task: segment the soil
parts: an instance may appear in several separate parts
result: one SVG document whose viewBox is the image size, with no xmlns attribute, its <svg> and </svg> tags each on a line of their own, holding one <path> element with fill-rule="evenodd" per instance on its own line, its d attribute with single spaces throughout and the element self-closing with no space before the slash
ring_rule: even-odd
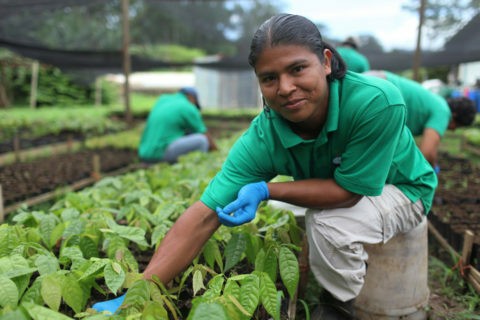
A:
<svg viewBox="0 0 480 320">
<path fill-rule="evenodd" d="M 472 230 L 475 235 L 470 264 L 478 270 L 480 269 L 480 168 L 467 159 L 455 157 L 443 152 L 440 156 L 441 173 L 438 175 L 439 181 L 433 206 L 428 218 L 430 222 L 455 251 L 461 252 L 463 244 L 465 230 Z M 440 259 L 450 270 L 430 267 L 429 276 L 430 299 L 429 304 L 429 320 L 458 319 L 470 319 L 470 316 L 462 316 L 462 313 L 480 315 L 480 306 L 476 305 L 476 311 L 468 311 L 466 304 L 461 295 L 467 293 L 466 286 L 461 284 L 456 280 L 446 286 L 439 281 L 444 278 L 446 272 L 459 270 L 452 258 L 450 253 L 446 252 L 433 237 L 429 236 L 429 247 L 430 255 Z"/>
<path fill-rule="evenodd" d="M 3 193 L 4 207 L 56 189 L 90 177 L 94 174 L 93 169 L 93 161 L 94 155 L 98 155 L 100 160 L 100 171 L 104 173 L 116 170 L 138 161 L 136 152 L 132 150 L 123 150 L 108 148 L 104 149 L 92 150 L 87 150 L 71 153 L 56 155 L 46 158 L 41 158 L 30 162 L 20 163 L 15 163 L 0 167 L 0 179 Z"/>
<path fill-rule="evenodd" d="M 475 234 L 470 264 L 480 271 L 480 168 L 468 160 L 463 158 L 453 157 L 447 154 L 442 154 L 440 160 L 441 171 L 438 177 L 439 181 L 433 206 L 429 218 L 431 223 L 457 252 L 462 250 L 464 235 L 465 231 L 470 230 Z"/>
</svg>

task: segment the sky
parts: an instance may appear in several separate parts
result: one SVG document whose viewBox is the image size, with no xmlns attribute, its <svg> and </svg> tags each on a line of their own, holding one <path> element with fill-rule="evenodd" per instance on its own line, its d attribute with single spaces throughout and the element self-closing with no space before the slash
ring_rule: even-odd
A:
<svg viewBox="0 0 480 320">
<path fill-rule="evenodd" d="M 416 45 L 418 18 L 416 13 L 402 9 L 402 5 L 410 3 L 409 0 L 293 0 L 283 0 L 287 13 L 303 15 L 316 23 L 321 23 L 327 26 L 326 34 L 328 37 L 341 40 L 348 36 L 373 35 L 380 43 L 387 52 L 393 49 L 399 49 L 414 50 Z M 439 45 L 432 43 L 422 37 L 422 47 L 434 49 Z"/>
</svg>

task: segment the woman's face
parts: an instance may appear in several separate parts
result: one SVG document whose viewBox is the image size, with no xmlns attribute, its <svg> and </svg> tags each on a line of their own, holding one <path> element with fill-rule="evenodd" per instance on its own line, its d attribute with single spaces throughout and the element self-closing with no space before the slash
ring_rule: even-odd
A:
<svg viewBox="0 0 480 320">
<path fill-rule="evenodd" d="M 322 64 L 317 55 L 305 46 L 295 45 L 278 45 L 273 47 L 266 47 L 259 56 L 255 68 L 261 91 L 269 107 L 279 113 L 283 117 L 294 124 L 319 125 L 324 123 L 328 104 L 329 90 L 326 76 L 331 73 L 331 63 L 332 51 L 324 49 L 324 63 Z"/>
</svg>

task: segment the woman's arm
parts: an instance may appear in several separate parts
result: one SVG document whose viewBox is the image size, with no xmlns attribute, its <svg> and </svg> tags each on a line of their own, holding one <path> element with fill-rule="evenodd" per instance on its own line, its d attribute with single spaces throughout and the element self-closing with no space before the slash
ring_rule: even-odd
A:
<svg viewBox="0 0 480 320">
<path fill-rule="evenodd" d="M 302 207 L 323 209 L 332 208 L 350 207 L 356 204 L 360 200 L 362 196 L 348 191 L 340 186 L 332 179 L 309 179 L 303 180 L 289 182 L 268 183 L 268 187 L 271 199 L 285 202 Z"/>
<path fill-rule="evenodd" d="M 162 241 L 146 268 L 143 274 L 145 279 L 149 279 L 154 275 L 158 276 L 161 282 L 165 284 L 169 282 L 181 272 L 186 269 L 200 252 L 206 242 L 218 228 L 220 224 L 216 213 L 201 202 L 197 201 L 185 211 L 175 223 Z"/>
</svg>

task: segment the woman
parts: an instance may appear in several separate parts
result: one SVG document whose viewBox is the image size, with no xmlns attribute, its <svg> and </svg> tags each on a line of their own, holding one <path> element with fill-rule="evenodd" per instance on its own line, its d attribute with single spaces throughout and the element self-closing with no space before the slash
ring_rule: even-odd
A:
<svg viewBox="0 0 480 320">
<path fill-rule="evenodd" d="M 420 223 L 430 208 L 437 181 L 435 173 L 417 148 L 409 131 L 405 126 L 405 104 L 397 89 L 384 80 L 346 71 L 345 64 L 333 48 L 324 42 L 315 24 L 302 16 L 282 14 L 271 17 L 257 30 L 252 41 L 249 62 L 255 71 L 264 100 L 264 111 L 253 120 L 250 127 L 233 146 L 222 169 L 211 182 L 198 202 L 192 205 L 177 221 L 165 238 L 144 272 L 145 279 L 156 274 L 165 284 L 188 266 L 201 250 L 203 245 L 222 223 L 229 226 L 235 226 L 252 220 L 260 202 L 269 199 L 282 201 L 307 208 L 306 221 L 310 252 L 310 266 L 320 285 L 330 293 L 332 307 L 319 310 L 316 316 L 322 319 L 353 319 L 353 302 L 362 287 L 366 270 L 365 260 L 367 256 L 362 244 L 386 242 L 398 233 L 409 231 Z M 295 181 L 272 183 L 268 182 L 278 174 L 292 176 Z"/>
</svg>

